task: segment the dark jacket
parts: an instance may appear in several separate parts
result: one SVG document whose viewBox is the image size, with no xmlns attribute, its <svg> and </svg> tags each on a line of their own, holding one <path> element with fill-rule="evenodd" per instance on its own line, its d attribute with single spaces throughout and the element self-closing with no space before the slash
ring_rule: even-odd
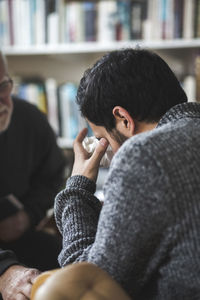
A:
<svg viewBox="0 0 200 300">
<path fill-rule="evenodd" d="M 30 217 L 32 226 L 35 227 L 44 217 L 48 209 L 53 206 L 54 198 L 56 194 L 62 186 L 64 178 L 64 168 L 66 163 L 61 151 L 57 146 L 55 134 L 48 123 L 45 115 L 39 111 L 36 107 L 24 100 L 13 98 L 14 107 L 10 125 L 6 131 L 0 134 L 0 164 L 1 168 L 0 177 L 0 199 L 12 193 L 23 204 L 24 208 Z M 16 260 L 15 256 L 10 252 L 0 251 L 0 274 L 5 268 L 5 262 L 13 264 Z"/>
</svg>

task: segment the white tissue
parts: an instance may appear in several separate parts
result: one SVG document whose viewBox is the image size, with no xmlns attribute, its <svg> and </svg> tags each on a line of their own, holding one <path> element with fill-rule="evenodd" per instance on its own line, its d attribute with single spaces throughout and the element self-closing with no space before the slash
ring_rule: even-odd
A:
<svg viewBox="0 0 200 300">
<path fill-rule="evenodd" d="M 82 143 L 85 150 L 89 153 L 93 153 L 95 149 L 99 142 L 96 138 L 97 137 L 93 136 L 91 137 L 86 137 L 83 141 Z M 101 160 L 100 165 L 102 167 L 109 167 L 111 160 L 113 156 L 113 154 L 112 150 L 110 146 L 109 145 L 106 151 L 106 152 Z"/>
</svg>

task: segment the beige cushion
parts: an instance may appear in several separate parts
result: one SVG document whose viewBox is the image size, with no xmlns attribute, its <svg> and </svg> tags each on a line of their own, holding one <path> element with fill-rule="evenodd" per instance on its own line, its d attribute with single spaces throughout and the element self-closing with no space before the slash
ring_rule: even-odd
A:
<svg viewBox="0 0 200 300">
<path fill-rule="evenodd" d="M 72 264 L 67 266 L 62 269 L 46 272 L 40 275 L 37 279 L 33 286 L 32 291 L 31 300 L 79 300 L 77 299 L 86 300 L 129 300 L 131 299 L 125 292 L 107 273 L 96 266 L 92 264 L 84 262 L 85 263 L 80 263 Z"/>
</svg>

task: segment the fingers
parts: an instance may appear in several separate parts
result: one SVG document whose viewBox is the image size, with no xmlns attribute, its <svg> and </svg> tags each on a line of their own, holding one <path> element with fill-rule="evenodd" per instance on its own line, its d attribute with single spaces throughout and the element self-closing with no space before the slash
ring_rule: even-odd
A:
<svg viewBox="0 0 200 300">
<path fill-rule="evenodd" d="M 87 130 L 83 129 L 80 133 L 76 139 L 74 146 L 75 158 L 75 160 L 72 172 L 72 176 L 77 175 L 82 175 L 96 182 L 100 162 L 102 158 L 105 153 L 108 146 L 108 141 L 104 138 L 102 138 L 95 149 L 94 153 L 92 155 L 85 150 L 82 144 L 83 139 L 84 139 L 87 132 Z"/>
<path fill-rule="evenodd" d="M 38 273 L 38 274 L 30 279 L 32 285 L 33 284 L 34 284 L 37 279 L 37 277 L 42 273 Z"/>
<path fill-rule="evenodd" d="M 17 300 L 28 300 L 29 298 L 24 295 L 20 293 L 16 295 L 14 299 Z"/>
<path fill-rule="evenodd" d="M 107 140 L 105 138 L 101 138 L 93 154 L 90 159 L 92 164 L 96 165 L 95 166 L 99 165 L 102 158 L 105 153 L 107 148 L 109 144 Z"/>
<path fill-rule="evenodd" d="M 30 274 L 28 274 L 30 282 L 33 284 L 38 276 L 41 274 L 41 273 L 42 272 L 37 269 L 31 268 L 33 269 L 28 269 L 28 273 Z"/>
<path fill-rule="evenodd" d="M 80 131 L 80 132 L 77 136 L 75 140 L 75 144 L 77 142 L 78 143 L 82 143 L 87 134 L 88 130 L 89 129 L 85 128 L 84 129 Z"/>
<path fill-rule="evenodd" d="M 29 299 L 31 293 L 32 285 L 33 284 L 26 284 L 26 286 L 22 289 L 21 294 L 24 295 L 25 299 Z"/>
<path fill-rule="evenodd" d="M 86 150 L 84 148 L 82 144 L 83 141 L 86 136 L 88 131 L 87 128 L 84 128 L 77 136 L 74 142 L 74 148 L 73 146 L 75 154 L 79 152 L 81 152 L 85 154 L 88 154 Z"/>
</svg>

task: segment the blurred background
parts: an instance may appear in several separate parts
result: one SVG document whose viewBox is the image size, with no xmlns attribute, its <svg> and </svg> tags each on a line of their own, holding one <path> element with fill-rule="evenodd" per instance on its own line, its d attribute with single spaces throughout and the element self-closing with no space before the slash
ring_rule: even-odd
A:
<svg viewBox="0 0 200 300">
<path fill-rule="evenodd" d="M 75 100 L 78 85 L 84 71 L 106 52 L 126 47 L 139 47 L 153 50 L 165 59 L 175 73 L 186 92 L 190 101 L 200 101 L 200 0 L 116 0 L 78 1 L 56 0 L 0 0 L 0 46 L 7 58 L 9 73 L 14 80 L 14 93 L 36 105 L 45 113 L 58 139 L 58 143 L 68 157 L 70 163 L 66 172 L 66 178 L 70 175 L 73 158 L 72 143 L 80 128 L 87 125 L 80 115 Z M 101 189 L 106 175 L 106 170 L 102 169 L 98 181 L 98 195 L 103 198 Z"/>
</svg>

